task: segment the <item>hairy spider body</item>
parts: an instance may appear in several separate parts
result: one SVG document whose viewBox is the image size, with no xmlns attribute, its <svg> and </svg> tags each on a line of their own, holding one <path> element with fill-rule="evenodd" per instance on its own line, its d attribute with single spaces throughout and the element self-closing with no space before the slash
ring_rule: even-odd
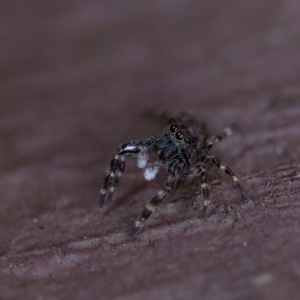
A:
<svg viewBox="0 0 300 300">
<path fill-rule="evenodd" d="M 158 138 L 152 137 L 143 142 L 138 140 L 127 143 L 121 146 L 117 153 L 112 159 L 109 171 L 106 174 L 103 187 L 100 192 L 99 207 L 102 208 L 110 199 L 115 189 L 115 187 L 120 180 L 125 167 L 125 155 L 132 155 L 137 156 L 137 161 L 138 167 L 144 169 L 144 176 L 146 180 L 150 180 L 154 179 L 160 168 L 164 167 L 167 173 L 167 177 L 163 189 L 158 192 L 146 206 L 135 222 L 133 232 L 134 233 L 142 226 L 156 208 L 174 189 L 178 181 L 182 179 L 188 179 L 199 178 L 204 199 L 202 213 L 205 218 L 206 212 L 209 202 L 209 190 L 206 182 L 207 174 L 207 166 L 213 164 L 232 177 L 233 181 L 239 185 L 239 180 L 232 170 L 224 165 L 214 156 L 209 153 L 214 143 L 218 142 L 231 134 L 230 128 L 225 129 L 222 135 L 207 137 L 201 125 L 191 118 L 185 117 L 181 119 L 170 119 L 167 130 Z M 159 160 L 152 163 L 148 163 L 148 154 L 153 153 L 158 155 Z"/>
</svg>

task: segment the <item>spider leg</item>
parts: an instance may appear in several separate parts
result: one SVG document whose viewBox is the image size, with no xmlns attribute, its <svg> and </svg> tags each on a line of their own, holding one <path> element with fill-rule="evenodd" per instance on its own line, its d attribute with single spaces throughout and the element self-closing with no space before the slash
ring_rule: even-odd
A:
<svg viewBox="0 0 300 300">
<path fill-rule="evenodd" d="M 112 196 L 116 186 L 120 180 L 123 172 L 125 168 L 125 159 L 124 155 L 129 154 L 138 154 L 144 147 L 142 142 L 137 141 L 133 141 L 122 146 L 121 147 L 116 155 L 112 159 L 110 164 L 110 168 L 107 172 L 105 176 L 103 188 L 100 191 L 99 204 L 99 208 L 102 208 L 110 200 Z"/>
<path fill-rule="evenodd" d="M 135 222 L 132 231 L 132 235 L 136 233 L 142 226 L 144 223 L 150 216 L 155 210 L 158 205 L 173 191 L 176 185 L 176 181 L 174 177 L 168 177 L 165 183 L 164 189 L 160 190 L 157 194 L 158 195 L 154 196 L 150 202 L 146 204 L 144 209 L 140 215 Z"/>
<path fill-rule="evenodd" d="M 211 157 L 213 163 L 220 169 L 230 176 L 231 176 L 233 181 L 238 185 L 236 186 L 240 186 L 239 179 L 234 173 L 231 169 L 224 165 L 219 161 L 219 159 L 214 156 L 210 156 L 210 159 Z"/>
<path fill-rule="evenodd" d="M 120 150 L 118 152 L 119 155 L 130 154 L 135 154 L 139 153 L 142 149 L 143 147 L 143 143 L 139 141 L 133 141 L 128 143 L 127 143 L 121 146 Z"/>
<path fill-rule="evenodd" d="M 208 152 L 212 147 L 214 144 L 219 142 L 228 137 L 232 135 L 232 132 L 230 128 L 228 127 L 226 127 L 223 131 L 221 135 L 213 135 L 208 138 L 207 138 L 204 149 Z"/>
<path fill-rule="evenodd" d="M 211 202 L 209 198 L 209 189 L 207 183 L 207 170 L 204 168 L 207 162 L 205 159 L 202 163 L 198 165 L 196 169 L 195 169 L 190 173 L 188 177 L 192 179 L 195 178 L 199 178 L 200 176 L 201 187 L 202 193 L 204 200 L 202 208 L 201 218 L 205 218 L 209 216 L 215 207 Z"/>
<path fill-rule="evenodd" d="M 107 172 L 105 178 L 103 187 L 100 191 L 99 204 L 99 208 L 102 208 L 110 199 L 111 198 L 117 184 L 120 180 L 123 172 L 125 168 L 125 161 L 124 156 L 120 156 L 121 155 L 115 155 L 111 161 L 110 168 Z"/>
</svg>

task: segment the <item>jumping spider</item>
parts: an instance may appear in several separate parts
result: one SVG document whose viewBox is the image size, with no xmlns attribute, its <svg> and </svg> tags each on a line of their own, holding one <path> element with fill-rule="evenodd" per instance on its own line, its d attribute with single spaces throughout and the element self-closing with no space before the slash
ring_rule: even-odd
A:
<svg viewBox="0 0 300 300">
<path fill-rule="evenodd" d="M 200 178 L 202 192 L 204 199 L 202 214 L 204 218 L 207 213 L 207 208 L 210 203 L 209 198 L 209 190 L 206 182 L 207 176 L 207 169 L 212 163 L 230 176 L 235 183 L 239 186 L 239 180 L 232 170 L 221 163 L 218 158 L 209 153 L 213 145 L 231 134 L 230 128 L 225 129 L 222 135 L 214 135 L 207 137 L 203 128 L 198 122 L 190 118 L 183 118 L 181 119 L 170 119 L 169 124 L 166 131 L 159 138 L 151 137 L 143 142 L 138 140 L 123 144 L 111 161 L 110 168 L 106 174 L 103 187 L 100 192 L 99 205 L 101 209 L 111 198 L 117 184 L 120 180 L 125 167 L 125 155 L 132 155 L 137 156 L 137 164 L 139 168 L 144 169 L 144 178 L 149 181 L 155 178 L 160 168 L 164 167 L 167 173 L 167 177 L 163 189 L 158 192 L 146 206 L 134 224 L 133 233 L 140 229 L 145 222 L 156 208 L 174 189 L 179 180 L 184 179 L 189 179 Z M 158 155 L 159 160 L 152 163 L 148 162 L 148 153 L 154 153 Z"/>
</svg>

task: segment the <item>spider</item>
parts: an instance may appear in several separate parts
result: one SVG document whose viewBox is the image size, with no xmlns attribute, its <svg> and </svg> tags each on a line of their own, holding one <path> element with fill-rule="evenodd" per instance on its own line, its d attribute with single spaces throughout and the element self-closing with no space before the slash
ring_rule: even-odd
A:
<svg viewBox="0 0 300 300">
<path fill-rule="evenodd" d="M 170 119 L 167 129 L 160 137 L 151 137 L 143 141 L 135 140 L 121 146 L 111 161 L 110 168 L 106 173 L 103 187 L 100 191 L 99 206 L 101 210 L 104 206 L 109 202 L 125 168 L 125 156 L 130 155 L 137 157 L 137 164 L 139 168 L 144 169 L 144 178 L 149 181 L 155 178 L 160 168 L 165 168 L 167 175 L 164 186 L 151 200 L 145 207 L 134 223 L 132 234 L 138 231 L 163 200 L 172 193 L 180 179 L 185 179 L 190 180 L 196 178 L 200 179 L 202 193 L 204 198 L 202 213 L 203 217 L 206 217 L 208 207 L 210 203 L 209 196 L 209 191 L 207 183 L 207 168 L 213 164 L 230 176 L 234 182 L 240 187 L 239 180 L 230 168 L 222 164 L 218 158 L 210 153 L 212 146 L 231 134 L 231 130 L 227 127 L 221 135 L 213 135 L 208 138 L 202 125 L 192 118 L 186 116 L 179 119 Z M 150 153 L 154 153 L 158 156 L 158 160 L 152 163 L 148 162 Z"/>
</svg>

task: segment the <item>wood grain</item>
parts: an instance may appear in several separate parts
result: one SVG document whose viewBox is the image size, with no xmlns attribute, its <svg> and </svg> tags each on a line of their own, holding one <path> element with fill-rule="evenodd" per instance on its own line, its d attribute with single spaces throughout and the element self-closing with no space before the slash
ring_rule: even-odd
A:
<svg viewBox="0 0 300 300">
<path fill-rule="evenodd" d="M 0 205 L 0 291 L 3 299 L 282 299 L 296 299 L 300 297 L 299 214 L 300 173 L 299 169 L 300 81 L 300 4 L 297 0 L 211 1 L 53 1 L 49 2 L 31 1 L 0 3 L 0 188 L 1 192 Z M 214 153 L 240 176 L 249 198 L 247 204 L 239 204 L 239 193 L 221 172 L 211 170 L 209 179 L 212 201 L 217 205 L 236 204 L 237 208 L 226 214 L 218 213 L 202 221 L 192 203 L 201 193 L 199 183 L 182 184 L 173 196 L 160 206 L 140 233 L 133 240 L 128 237 L 131 222 L 162 185 L 164 173 L 151 183 L 145 182 L 134 161 L 129 160 L 111 209 L 103 216 L 98 210 L 97 201 L 105 170 L 119 145 L 132 139 L 141 139 L 161 133 L 165 128 L 160 113 L 176 114 L 187 111 L 206 123 L 209 133 L 220 133 L 224 127 L 231 126 L 234 135 L 214 148 Z"/>
</svg>

